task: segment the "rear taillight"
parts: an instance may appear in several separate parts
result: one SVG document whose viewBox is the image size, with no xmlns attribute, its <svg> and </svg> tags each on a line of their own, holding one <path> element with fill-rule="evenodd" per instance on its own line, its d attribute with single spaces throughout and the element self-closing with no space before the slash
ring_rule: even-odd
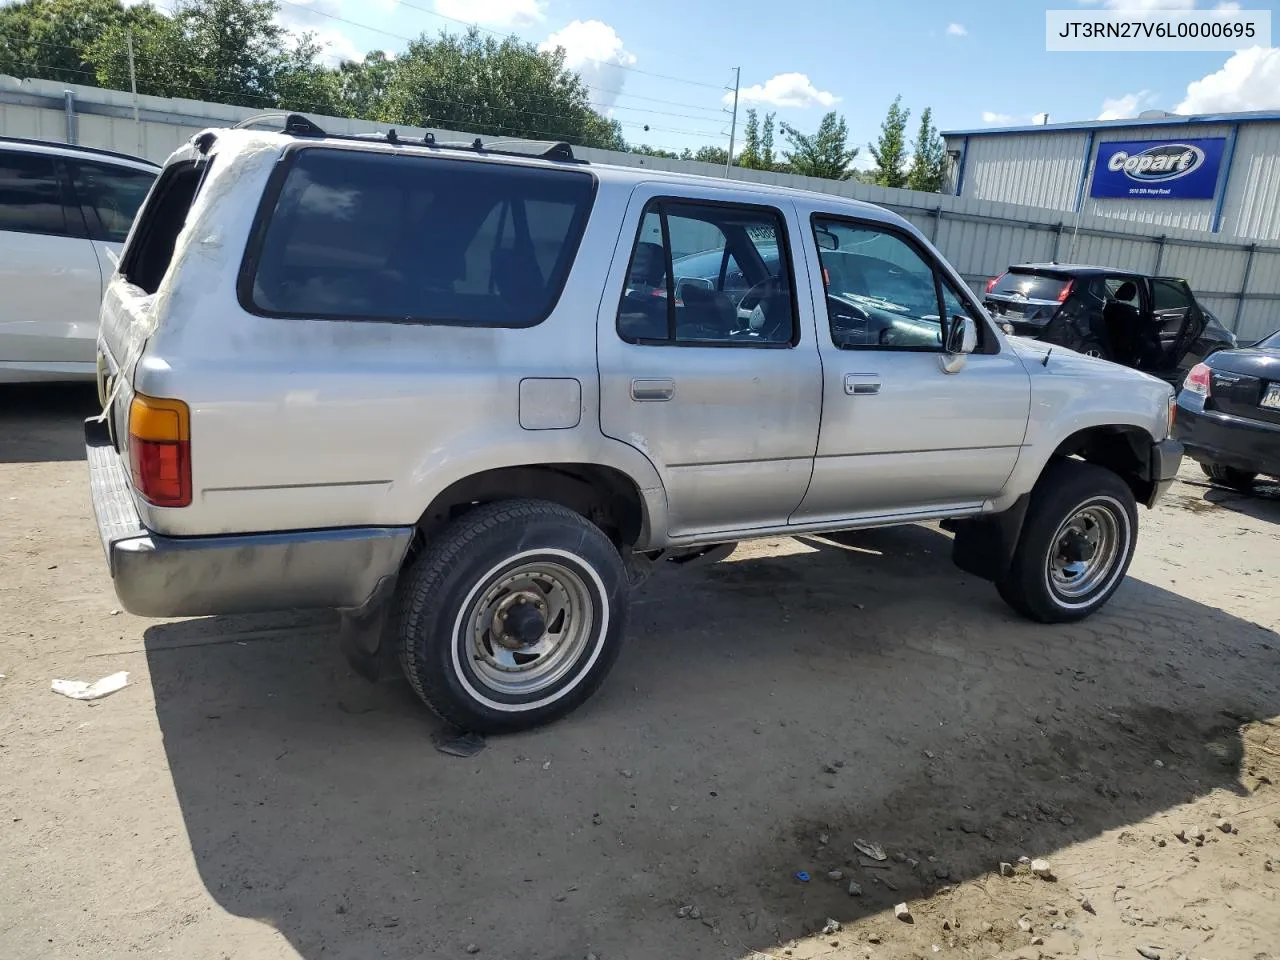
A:
<svg viewBox="0 0 1280 960">
<path fill-rule="evenodd" d="M 154 398 L 139 394 L 134 396 L 130 407 L 128 424 L 130 461 L 133 484 L 141 496 L 154 505 L 164 507 L 185 507 L 191 503 L 190 422 L 188 405 L 178 400 Z"/>
<path fill-rule="evenodd" d="M 1057 297 L 1057 302 L 1062 303 L 1071 295 L 1074 287 L 1074 280 L 1069 280 Z"/>
<path fill-rule="evenodd" d="M 1211 386 L 1211 370 L 1205 363 L 1197 363 L 1189 372 L 1183 384 L 1183 389 L 1207 398 L 1210 394 Z"/>
<path fill-rule="evenodd" d="M 1002 278 L 1007 275 L 1007 272 L 999 275 L 988 280 L 985 290 L 986 293 L 991 293 Z"/>
</svg>

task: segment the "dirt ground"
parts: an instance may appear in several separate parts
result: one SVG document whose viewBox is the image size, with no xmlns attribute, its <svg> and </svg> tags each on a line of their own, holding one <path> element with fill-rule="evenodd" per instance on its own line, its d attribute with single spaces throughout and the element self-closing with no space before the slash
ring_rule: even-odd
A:
<svg viewBox="0 0 1280 960">
<path fill-rule="evenodd" d="M 439 726 L 403 684 L 367 685 L 338 654 L 332 618 L 317 614 L 156 622 L 118 613 L 91 517 L 78 421 L 94 407 L 90 391 L 3 390 L 0 414 L 0 958 L 452 958 L 588 958 L 909 957 L 1260 958 L 1280 955 L 1280 600 L 1280 489 L 1249 497 L 1207 488 L 1193 465 L 1156 512 L 1147 513 L 1132 574 L 1105 612 L 1083 624 L 1050 629 L 1018 620 L 987 586 L 951 567 L 947 536 L 927 526 L 870 532 L 844 547 L 813 540 L 755 543 L 716 566 L 659 576 L 638 591 L 629 646 L 598 696 L 570 719 L 534 733 L 493 740 L 470 760 L 442 755 L 431 744 Z M 51 693 L 52 678 L 91 680 L 127 669 L 129 687 L 92 705 Z M 1019 857 L 1048 859 L 1055 880 L 1035 878 Z M 907 904 L 913 923 L 894 918 L 896 903 Z"/>
</svg>

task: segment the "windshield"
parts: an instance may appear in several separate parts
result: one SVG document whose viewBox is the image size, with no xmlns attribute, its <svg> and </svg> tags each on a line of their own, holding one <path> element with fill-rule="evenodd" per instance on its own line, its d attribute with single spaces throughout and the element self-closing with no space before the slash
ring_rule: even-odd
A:
<svg viewBox="0 0 1280 960">
<path fill-rule="evenodd" d="M 999 278 L 989 293 L 1002 296 L 1018 296 L 1031 300 L 1057 301 L 1060 296 L 1069 283 L 1069 279 L 1032 273 L 1008 272 Z"/>
<path fill-rule="evenodd" d="M 1259 341 L 1255 346 L 1261 348 L 1275 348 L 1280 349 L 1280 330 L 1278 330 Z"/>
</svg>

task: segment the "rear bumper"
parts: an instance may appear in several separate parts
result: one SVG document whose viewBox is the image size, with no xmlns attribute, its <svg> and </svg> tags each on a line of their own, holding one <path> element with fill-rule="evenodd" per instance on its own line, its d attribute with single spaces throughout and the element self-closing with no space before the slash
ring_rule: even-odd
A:
<svg viewBox="0 0 1280 960">
<path fill-rule="evenodd" d="M 1216 464 L 1253 473 L 1280 476 L 1280 426 L 1213 411 L 1197 410 L 1185 405 L 1181 395 L 1174 433 L 1185 446 L 1189 456 L 1203 464 Z"/>
<path fill-rule="evenodd" d="M 198 537 L 165 537 L 144 527 L 137 513 L 125 470 L 104 425 L 90 419 L 84 426 L 94 514 L 117 596 L 126 611 L 148 617 L 204 616 L 302 608 L 356 608 L 368 601 L 383 580 L 396 576 L 413 534 L 412 527 L 374 527 Z"/>
<path fill-rule="evenodd" d="M 1176 478 L 1180 468 L 1184 453 L 1184 446 L 1178 440 L 1170 438 L 1152 445 L 1149 461 L 1149 479 L 1153 482 L 1152 492 L 1145 506 L 1151 507 L 1165 494 Z"/>
</svg>

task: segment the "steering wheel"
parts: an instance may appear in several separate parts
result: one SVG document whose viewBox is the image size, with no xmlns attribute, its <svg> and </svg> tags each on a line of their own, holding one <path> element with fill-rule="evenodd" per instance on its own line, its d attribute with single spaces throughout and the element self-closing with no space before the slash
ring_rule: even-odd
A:
<svg viewBox="0 0 1280 960">
<path fill-rule="evenodd" d="M 789 311 L 783 316 L 770 317 L 763 307 L 762 302 L 768 298 L 779 295 L 785 295 L 789 307 L 790 303 L 790 287 L 782 278 L 771 276 L 752 286 L 739 302 L 737 309 L 740 323 L 745 320 L 747 325 L 744 331 L 757 336 L 766 342 L 774 343 L 788 341 L 791 330 L 792 317 Z"/>
</svg>

